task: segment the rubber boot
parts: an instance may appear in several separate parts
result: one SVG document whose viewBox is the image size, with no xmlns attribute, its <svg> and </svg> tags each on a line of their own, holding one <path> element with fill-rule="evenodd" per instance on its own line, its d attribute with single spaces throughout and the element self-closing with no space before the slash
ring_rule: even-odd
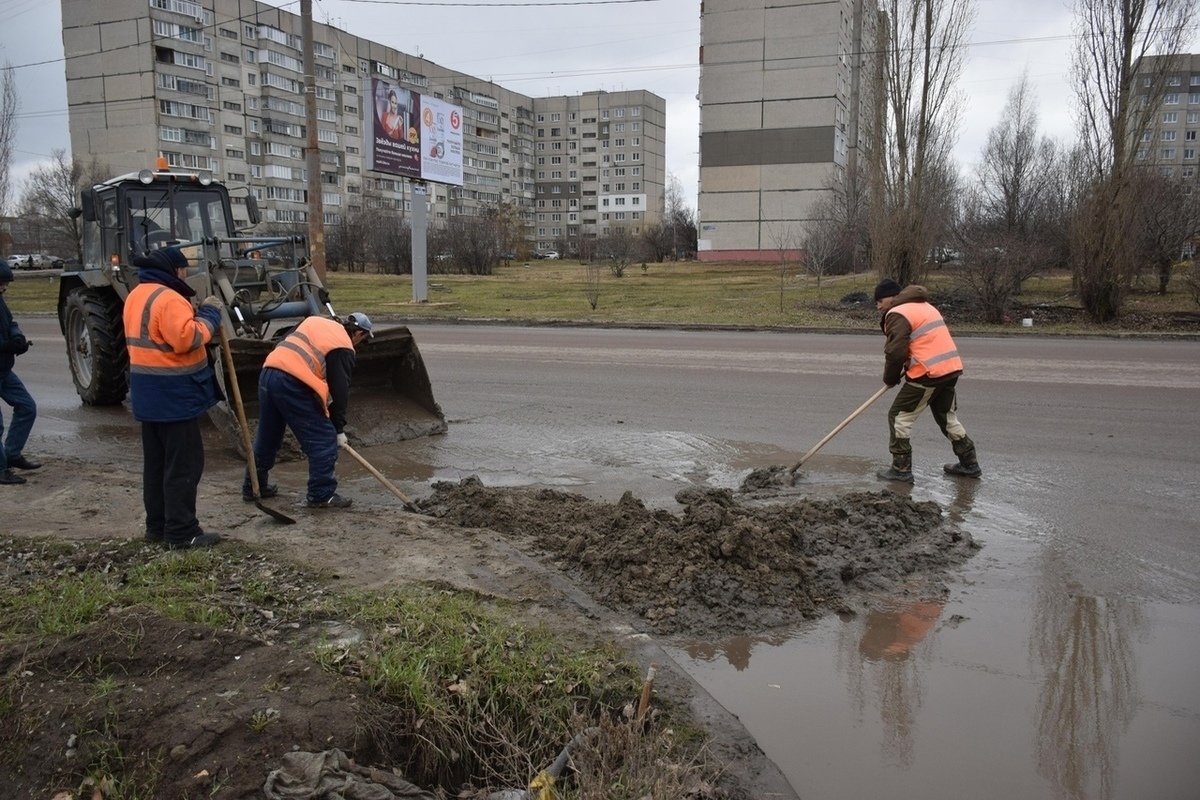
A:
<svg viewBox="0 0 1200 800">
<path fill-rule="evenodd" d="M 964 438 L 952 443 L 953 448 L 960 461 L 944 464 L 944 473 L 958 477 L 981 478 L 982 471 L 977 459 L 976 448 L 972 441 L 968 438 Z"/>
<path fill-rule="evenodd" d="M 912 483 L 914 479 L 911 466 L 912 463 L 911 454 L 893 454 L 891 466 L 887 469 L 878 471 L 877 474 L 878 479 L 906 483 Z"/>
</svg>

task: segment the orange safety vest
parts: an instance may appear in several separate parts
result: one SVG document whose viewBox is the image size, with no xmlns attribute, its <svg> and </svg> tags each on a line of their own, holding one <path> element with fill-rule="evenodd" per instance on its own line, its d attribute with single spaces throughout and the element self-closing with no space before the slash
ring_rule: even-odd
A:
<svg viewBox="0 0 1200 800">
<path fill-rule="evenodd" d="M 123 316 L 131 373 L 161 376 L 188 375 L 208 368 L 208 355 L 205 347 L 211 340 L 214 332 L 207 323 L 196 318 L 194 309 L 189 301 L 177 292 L 165 286 L 148 282 L 140 284 L 131 291 L 124 305 Z"/>
<path fill-rule="evenodd" d="M 326 377 L 326 355 L 336 349 L 344 348 L 353 350 L 353 344 L 343 325 L 333 320 L 322 317 L 310 316 L 303 321 L 274 348 L 264 361 L 264 367 L 272 367 L 285 372 L 303 382 L 322 398 L 328 416 L 328 407 L 332 400 Z"/>
<path fill-rule="evenodd" d="M 958 354 L 956 346 L 940 313 L 933 305 L 925 302 L 909 302 L 893 307 L 888 313 L 899 313 L 910 323 L 909 356 L 906 373 L 909 379 L 918 379 L 923 377 L 938 378 L 963 370 L 963 364 Z"/>
</svg>

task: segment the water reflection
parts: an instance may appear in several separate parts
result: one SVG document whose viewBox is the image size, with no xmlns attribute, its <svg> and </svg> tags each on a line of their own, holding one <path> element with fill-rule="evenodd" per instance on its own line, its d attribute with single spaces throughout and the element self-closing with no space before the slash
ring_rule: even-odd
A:
<svg viewBox="0 0 1200 800">
<path fill-rule="evenodd" d="M 983 482 L 972 479 L 957 479 L 953 481 L 954 487 L 949 505 L 946 509 L 946 514 L 951 521 L 957 524 L 962 524 L 966 519 L 974 507 L 977 493 Z"/>
<path fill-rule="evenodd" d="M 933 647 L 927 638 L 940 617 L 944 606 L 943 599 L 919 599 L 898 607 L 873 609 L 856 622 L 844 625 L 840 628 L 837 656 L 838 667 L 845 677 L 849 693 L 861 718 L 872 699 L 878 708 L 883 729 L 882 749 L 888 761 L 905 768 L 912 765 L 917 716 L 924 698 L 923 674 L 931 661 Z"/>
<path fill-rule="evenodd" d="M 792 639 L 792 634 L 778 633 L 779 634 L 750 637 L 736 637 L 719 643 L 695 641 L 684 644 L 684 649 L 693 660 L 711 662 L 723 658 L 740 673 L 749 667 L 751 654 L 755 646 L 762 644 L 773 647 L 779 647 Z"/>
<path fill-rule="evenodd" d="M 1042 587 L 1037 594 L 1030 657 L 1039 663 L 1044 673 L 1037 718 L 1037 764 L 1039 774 L 1050 782 L 1056 798 L 1108 800 L 1116 782 L 1119 740 L 1133 719 L 1139 703 L 1133 643 L 1145 621 L 1140 606 L 1126 600 L 1082 595 L 1056 582 Z M 1050 580 L 1062 573 L 1059 569 L 1046 569 L 1042 574 Z"/>
</svg>

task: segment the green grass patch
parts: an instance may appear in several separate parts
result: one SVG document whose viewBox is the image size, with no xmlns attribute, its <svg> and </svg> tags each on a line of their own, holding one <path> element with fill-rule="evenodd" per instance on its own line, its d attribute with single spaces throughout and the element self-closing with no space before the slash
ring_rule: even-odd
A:
<svg viewBox="0 0 1200 800">
<path fill-rule="evenodd" d="M 363 699 L 361 724 L 377 751 L 388 755 L 396 767 L 426 786 L 457 787 L 467 784 L 493 788 L 521 786 L 582 730 L 594 730 L 596 743 L 587 745 L 596 765 L 629 764 L 628 790 L 588 795 L 585 786 L 611 786 L 611 775 L 576 775 L 576 790 L 559 796 L 629 798 L 683 796 L 649 789 L 658 784 L 681 787 L 700 776 L 711 777 L 713 767 L 706 765 L 701 735 L 667 706 L 661 727 L 625 720 L 621 712 L 640 693 L 640 670 L 613 645 L 523 622 L 520 608 L 467 593 L 417 585 L 378 591 L 337 591 L 320 573 L 271 558 L 247 545 L 227 541 L 218 548 L 169 554 L 140 542 L 63 542 L 0 537 L 0 565 L 9 579 L 0 585 L 0 641 L 54 640 L 82 632 L 108 615 L 131 609 L 253 636 L 296 623 L 298 630 L 319 631 L 327 621 L 362 635 L 338 641 L 313 633 L 296 635 L 316 663 L 354 683 Z M 95 779 L 114 785 L 142 780 L 146 764 L 134 769 L 116 749 L 93 763 Z M 119 684 L 97 660 L 84 670 L 97 703 L 117 702 Z M 14 683 L 0 684 L 0 711 L 12 712 Z M 141 644 L 132 633 L 110 653 L 133 654 Z M 265 711 L 248 719 L 251 730 L 263 731 L 274 721 Z"/>
<path fill-rule="evenodd" d="M 848 309 L 840 300 L 855 292 L 870 294 L 878 278 L 872 273 L 825 277 L 819 281 L 793 264 L 783 270 L 776 264 L 674 262 L 648 263 L 645 272 L 636 264 L 618 278 L 605 266 L 593 271 L 600 276 L 597 284 L 589 282 L 588 267 L 573 260 L 517 262 L 500 267 L 490 276 L 429 275 L 426 303 L 412 303 L 412 276 L 330 272 L 327 279 L 335 308 L 340 312 L 359 310 L 372 315 L 391 315 L 413 320 L 463 319 L 610 324 L 714 325 L 875 330 L 878 321 L 872 305 Z M 1081 315 L 1048 314 L 1036 323 L 1038 332 L 1085 333 L 1144 328 L 1138 316 L 1200 311 L 1181 277 L 1172 281 L 1166 295 L 1158 295 L 1156 282 L 1144 279 L 1133 286 L 1123 310 L 1123 320 L 1108 326 L 1093 326 Z M 1016 301 L 1022 307 L 1050 306 L 1059 309 L 1081 309 L 1069 274 L 1058 271 L 1028 279 Z M 18 276 L 5 297 L 15 314 L 55 311 L 58 284 L 55 278 Z M 961 286 L 961 265 L 951 264 L 930 272 L 923 282 L 936 295 L 961 297 L 969 306 L 970 296 Z M 1019 325 L 1019 318 L 1002 327 L 974 321 L 967 314 L 954 320 L 956 330 L 992 331 Z M 590 308 L 589 290 L 597 294 L 597 308 Z"/>
</svg>

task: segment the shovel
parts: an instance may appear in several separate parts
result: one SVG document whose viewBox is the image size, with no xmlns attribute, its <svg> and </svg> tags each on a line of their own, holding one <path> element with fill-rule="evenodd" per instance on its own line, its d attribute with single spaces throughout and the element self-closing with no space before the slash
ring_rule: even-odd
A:
<svg viewBox="0 0 1200 800">
<path fill-rule="evenodd" d="M 790 480 L 794 482 L 795 474 L 802 465 L 837 434 L 891 388 L 885 384 L 860 406 L 813 447 L 794 465 L 787 472 Z"/>
<path fill-rule="evenodd" d="M 402 501 L 406 510 L 415 513 L 419 513 L 418 509 L 412 501 L 408 498 L 383 475 L 374 467 L 359 453 L 347 443 L 340 446 L 352 456 L 377 479 L 398 498 Z"/>
<path fill-rule="evenodd" d="M 286 524 L 294 524 L 296 520 L 280 511 L 270 508 L 262 502 L 251 438 L 238 382 L 234 363 L 224 324 L 218 326 L 223 358 L 228 376 L 228 382 L 239 424 L 246 455 L 255 506 L 279 522 Z"/>
</svg>

